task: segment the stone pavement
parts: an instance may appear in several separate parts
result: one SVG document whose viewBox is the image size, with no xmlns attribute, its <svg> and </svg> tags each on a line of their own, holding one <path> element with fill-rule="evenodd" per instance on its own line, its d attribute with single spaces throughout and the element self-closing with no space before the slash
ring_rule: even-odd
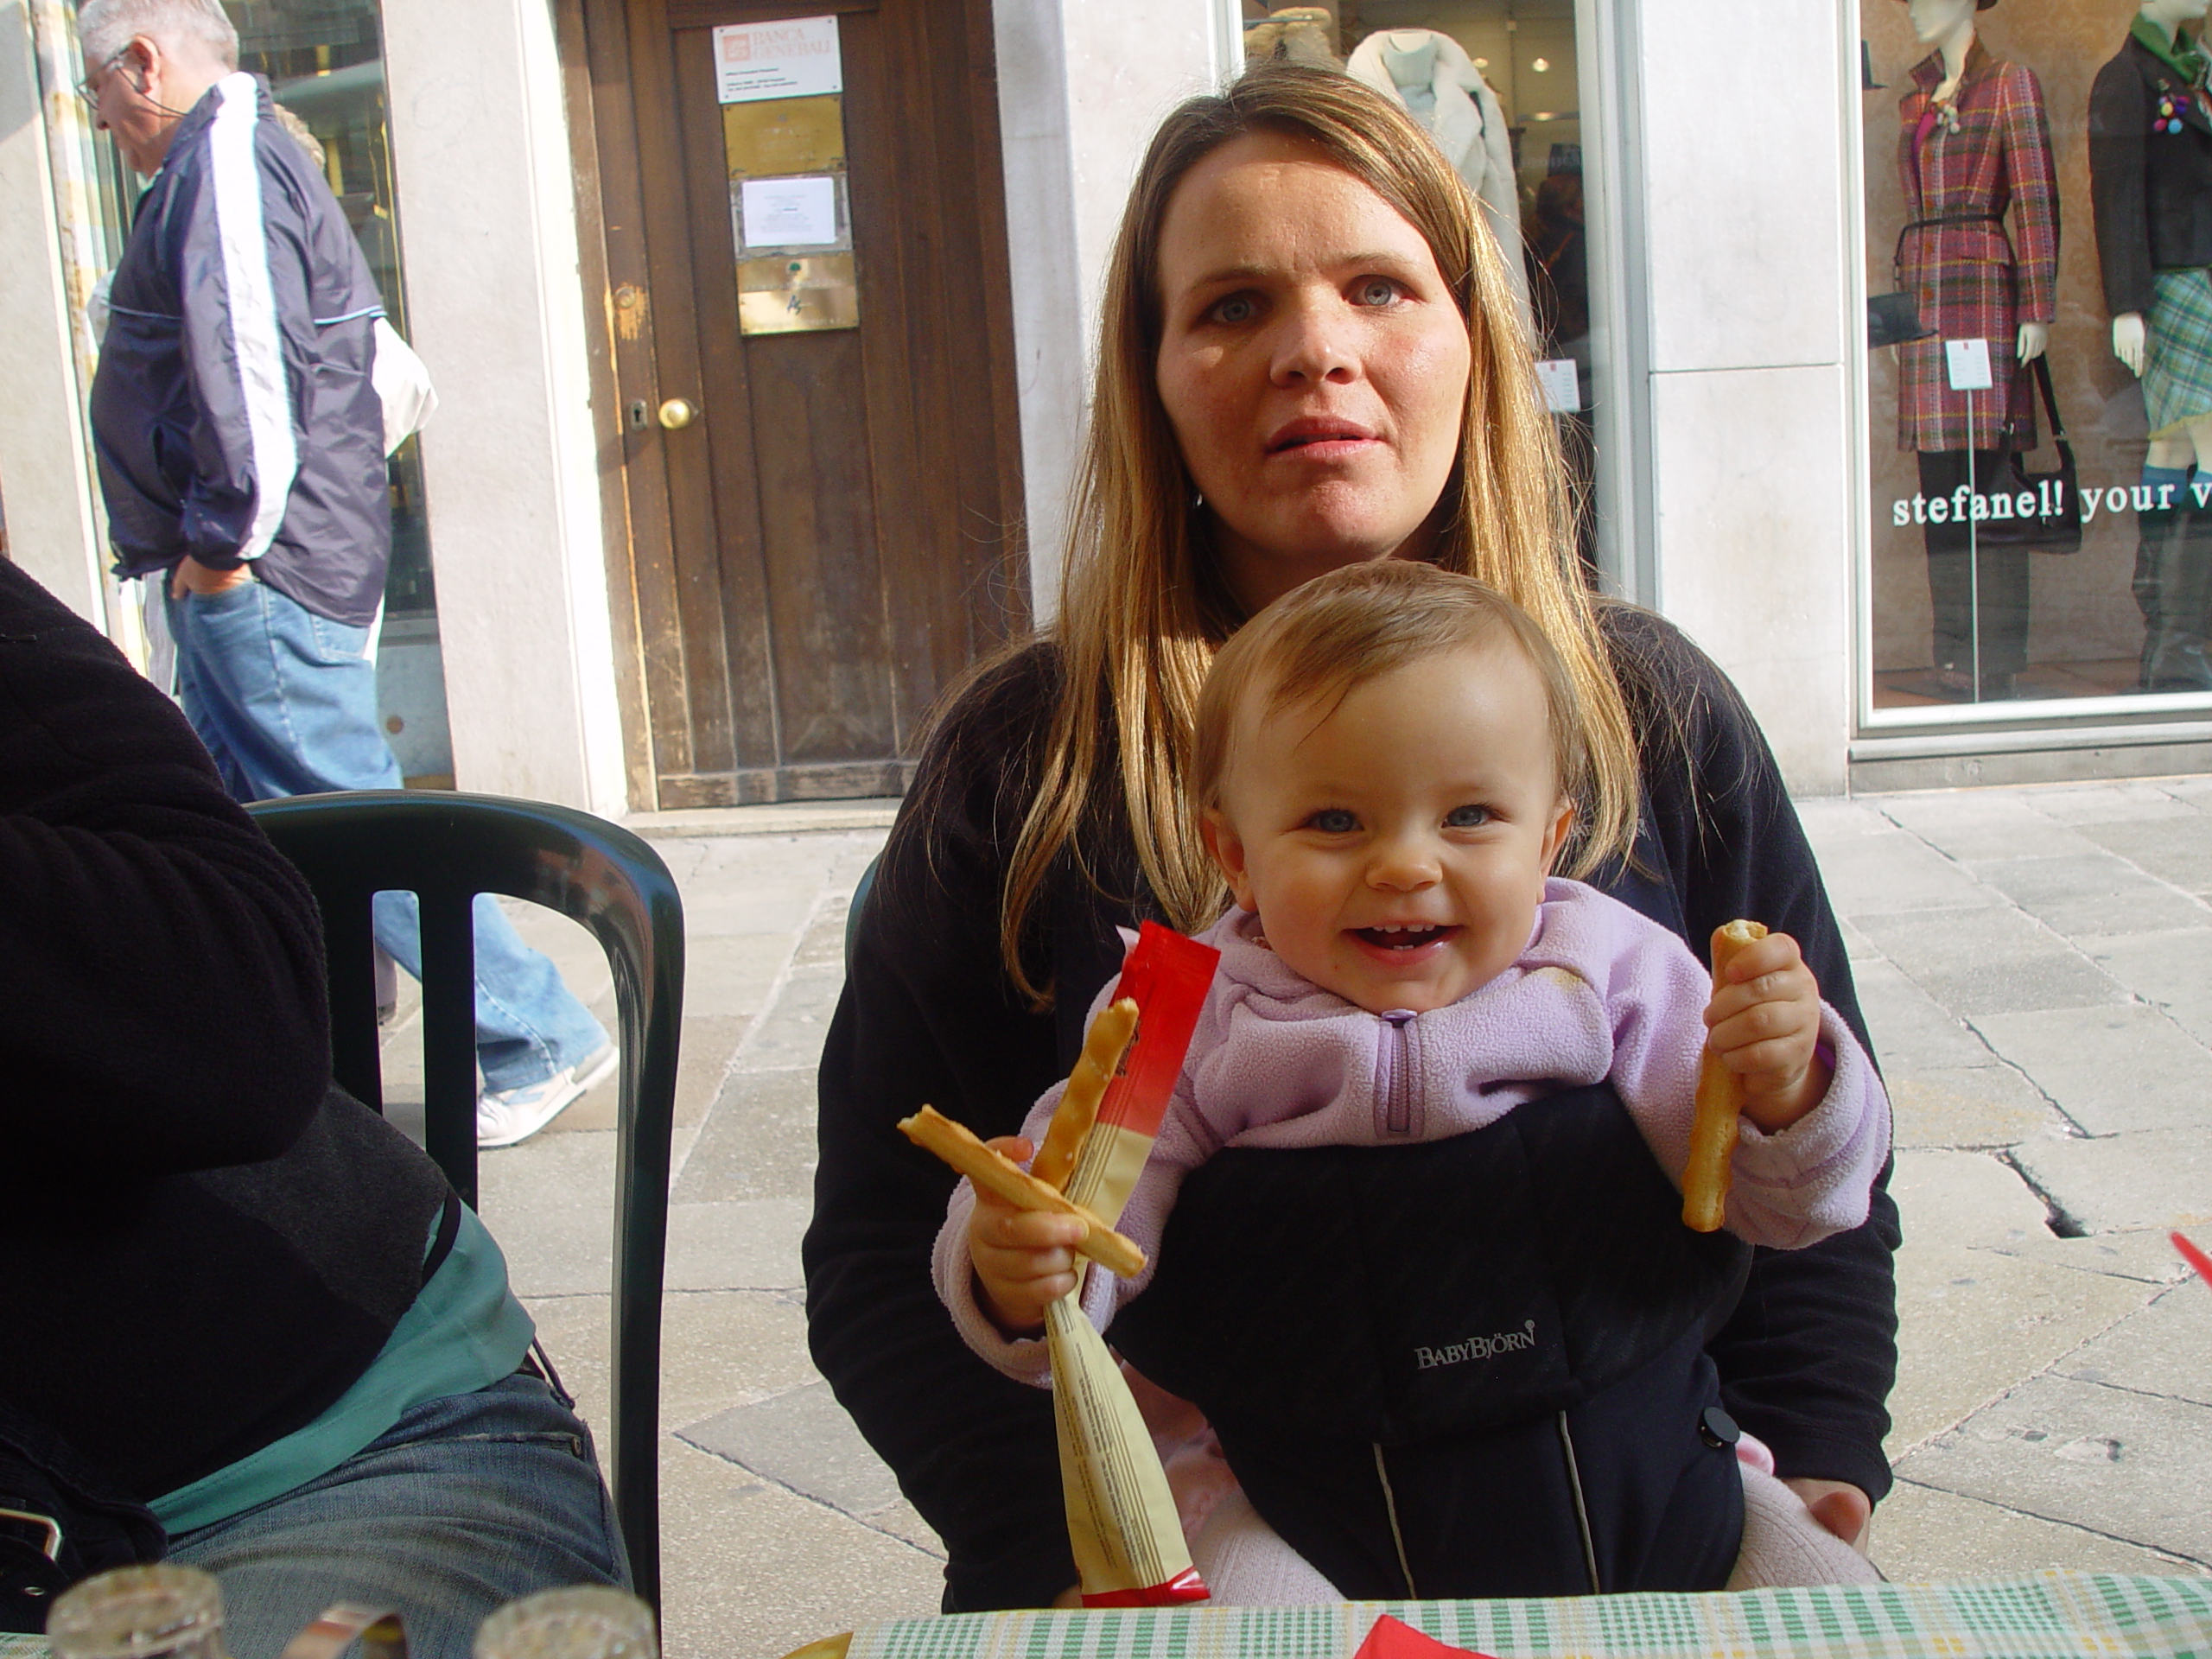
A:
<svg viewBox="0 0 2212 1659">
<path fill-rule="evenodd" d="M 2212 1245 L 2212 778 L 1904 794 L 1808 803 L 1802 811 L 1848 931 L 1861 997 L 1896 1097 L 1903 1362 L 1891 1446 L 1900 1484 L 1875 1521 L 1874 1555 L 1893 1579 L 2011 1573 L 2046 1565 L 2196 1573 L 2212 1567 L 2212 1289 L 2186 1276 L 2164 1236 L 2176 1225 Z M 666 1649 L 675 1659 L 767 1658 L 855 1623 L 935 1611 L 941 1552 L 808 1363 L 797 1253 L 811 1190 L 813 1065 L 839 988 L 843 917 L 855 880 L 882 842 L 885 810 L 758 808 L 646 825 L 684 892 L 690 952 L 667 1281 L 663 1453 Z M 604 1407 L 613 1089 L 606 1086 L 528 1144 L 484 1159 L 484 1207 L 549 1345 L 588 1416 Z M 608 975 L 582 931 L 539 911 L 520 919 L 599 1007 L 612 1008 Z M 407 1072 L 405 1020 L 391 1035 L 394 1083 Z"/>
</svg>

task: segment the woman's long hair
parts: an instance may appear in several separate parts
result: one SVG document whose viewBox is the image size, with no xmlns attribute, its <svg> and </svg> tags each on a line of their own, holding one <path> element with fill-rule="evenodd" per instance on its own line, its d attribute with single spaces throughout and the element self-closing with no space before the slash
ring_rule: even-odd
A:
<svg viewBox="0 0 2212 1659">
<path fill-rule="evenodd" d="M 1014 986 L 1039 1006 L 1052 995 L 1023 966 L 1026 923 L 1049 872 L 1064 855 L 1090 876 L 1082 830 L 1100 819 L 1116 779 L 1140 867 L 1164 913 L 1177 928 L 1193 931 L 1214 919 L 1227 895 L 1183 797 L 1194 708 L 1212 652 L 1244 620 L 1219 573 L 1192 505 L 1195 492 L 1155 386 L 1163 321 L 1158 257 L 1162 224 L 1174 190 L 1198 162 L 1231 140 L 1258 131 L 1295 135 L 1371 188 L 1422 233 L 1470 330 L 1471 363 L 1459 458 L 1445 489 L 1434 563 L 1478 578 L 1508 594 L 1534 618 L 1566 660 L 1586 720 L 1584 776 L 1569 780 L 1580 827 L 1564 868 L 1577 875 L 1628 849 L 1638 810 L 1636 741 L 1578 572 L 1568 487 L 1512 288 L 1472 196 L 1428 137 L 1389 99 L 1338 72 L 1277 62 L 1255 67 L 1221 94 L 1191 99 L 1166 119 L 1149 148 L 1122 219 L 1106 283 L 1096 378 L 1057 625 L 1063 688 L 1035 773 L 1036 791 L 1016 841 L 1000 905 L 1001 955 Z"/>
</svg>

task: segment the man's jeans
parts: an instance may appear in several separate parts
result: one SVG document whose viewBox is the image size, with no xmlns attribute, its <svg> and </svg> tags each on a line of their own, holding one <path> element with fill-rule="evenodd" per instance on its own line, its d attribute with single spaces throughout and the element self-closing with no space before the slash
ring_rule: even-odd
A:
<svg viewBox="0 0 2212 1659">
<path fill-rule="evenodd" d="M 370 630 L 332 622 L 257 580 L 218 594 L 167 599 L 167 616 L 175 642 L 178 689 L 186 713 L 237 799 L 248 801 L 330 791 L 400 788 L 403 776 L 378 726 L 375 668 L 367 656 Z M 505 1090 L 531 1084 L 588 1058 L 608 1039 L 603 1027 L 569 990 L 550 961 L 523 943 L 491 895 L 475 899 L 477 1058 L 487 1090 Z M 374 901 L 378 943 L 411 976 L 421 976 L 416 899 L 412 893 L 386 893 Z"/>
<path fill-rule="evenodd" d="M 389 1433 L 329 1472 L 270 1503 L 171 1539 L 170 1559 L 216 1574 L 224 1588 L 227 1644 L 240 1659 L 272 1659 L 323 1607 L 340 1599 L 400 1610 L 411 1653 L 420 1659 L 467 1659 L 478 1624 L 504 1602 L 544 1589 L 588 1583 L 629 1585 L 629 1568 L 586 1427 L 536 1377 L 516 1376 L 476 1393 L 431 1400 L 407 1413 Z"/>
</svg>

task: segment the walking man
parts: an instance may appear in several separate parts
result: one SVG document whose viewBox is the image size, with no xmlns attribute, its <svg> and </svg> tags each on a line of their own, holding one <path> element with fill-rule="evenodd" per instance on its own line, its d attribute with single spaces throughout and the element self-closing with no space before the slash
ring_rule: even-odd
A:
<svg viewBox="0 0 2212 1659">
<path fill-rule="evenodd" d="M 372 379 L 380 296 L 328 185 L 282 125 L 265 86 L 237 69 L 238 37 L 218 0 L 85 0 L 78 16 L 86 98 L 133 169 L 149 179 L 110 293 L 111 315 L 90 401 L 96 454 L 119 575 L 164 581 L 181 702 L 233 794 L 244 800 L 327 791 L 399 787 L 402 775 L 378 724 L 373 646 L 391 545 L 381 407 Z M 603 1028 L 485 895 L 476 908 L 479 1143 L 503 1147 L 535 1133 L 613 1068 L 616 1054 Z M 386 893 L 377 899 L 378 941 L 409 972 L 420 974 L 414 896 Z"/>
</svg>

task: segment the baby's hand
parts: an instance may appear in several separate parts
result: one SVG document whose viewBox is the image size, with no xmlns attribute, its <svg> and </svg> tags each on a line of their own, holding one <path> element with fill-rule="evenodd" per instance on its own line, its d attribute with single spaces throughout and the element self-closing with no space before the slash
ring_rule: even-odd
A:
<svg viewBox="0 0 2212 1659">
<path fill-rule="evenodd" d="M 1794 939 L 1786 934 L 1770 933 L 1737 953 L 1705 1014 L 1709 1047 L 1722 1062 L 1742 1077 L 1745 1089 L 1745 1113 L 1760 1129 L 1774 1133 L 1809 1114 L 1827 1092 L 1832 1071 L 1816 1054 L 1821 1009 L 1818 987 Z"/>
<path fill-rule="evenodd" d="M 1071 1215 L 1019 1210 L 979 1187 L 968 1230 L 968 1243 L 981 1306 L 1005 1336 L 1033 1336 L 1042 1326 L 1046 1308 L 1075 1288 L 1077 1261 L 1074 1247 L 1084 1237 L 1084 1223 Z M 1026 1164 L 1035 1150 L 1027 1138 L 997 1137 L 986 1144 L 1018 1164 Z"/>
</svg>

